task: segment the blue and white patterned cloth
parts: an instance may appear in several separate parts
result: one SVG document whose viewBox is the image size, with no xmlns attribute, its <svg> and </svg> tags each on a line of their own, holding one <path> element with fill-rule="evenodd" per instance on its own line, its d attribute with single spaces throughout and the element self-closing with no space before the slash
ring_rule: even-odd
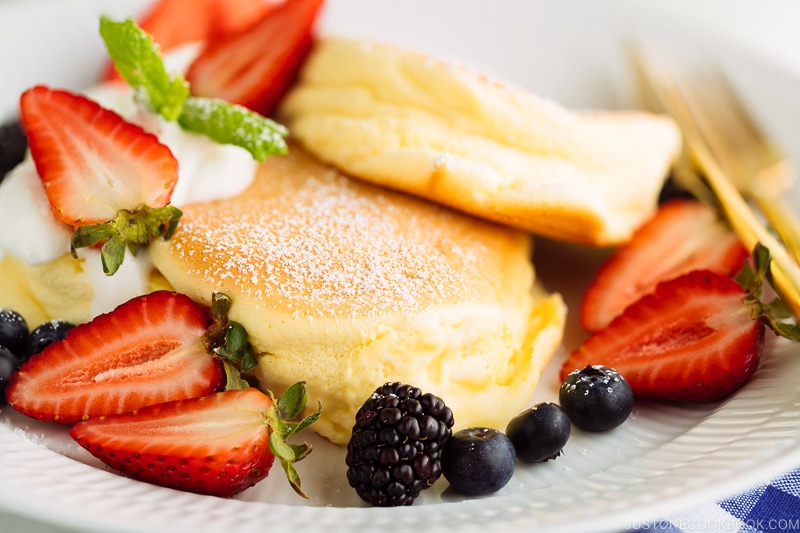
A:
<svg viewBox="0 0 800 533">
<path fill-rule="evenodd" d="M 644 533 L 653 531 L 682 533 L 703 532 L 800 532 L 800 467 L 764 484 L 717 502 L 665 517 L 660 520 L 636 525 L 627 531 Z"/>
</svg>

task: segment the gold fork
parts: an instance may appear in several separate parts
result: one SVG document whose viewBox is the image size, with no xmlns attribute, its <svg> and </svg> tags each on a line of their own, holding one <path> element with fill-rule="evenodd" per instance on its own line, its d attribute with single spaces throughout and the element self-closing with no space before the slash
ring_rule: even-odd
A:
<svg viewBox="0 0 800 533">
<path fill-rule="evenodd" d="M 633 51 L 632 58 L 645 105 L 655 110 L 665 111 L 675 119 L 684 134 L 685 155 L 676 165 L 676 174 L 687 188 L 703 200 L 717 200 L 730 223 L 748 249 L 753 250 L 758 242 L 770 250 L 772 260 L 770 269 L 776 291 L 790 308 L 796 320 L 800 319 L 800 223 L 781 195 L 793 182 L 792 166 L 762 133 L 722 75 L 697 68 L 670 56 L 648 54 L 641 50 Z M 757 215 L 743 195 L 757 206 L 762 216 Z M 763 218 L 767 219 L 777 237 L 764 225 Z M 703 173 L 703 181 L 693 169 L 693 163 Z"/>
</svg>

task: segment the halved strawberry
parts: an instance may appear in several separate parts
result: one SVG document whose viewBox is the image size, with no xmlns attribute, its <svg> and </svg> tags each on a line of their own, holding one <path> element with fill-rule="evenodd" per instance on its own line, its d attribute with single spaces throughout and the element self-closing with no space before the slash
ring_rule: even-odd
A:
<svg viewBox="0 0 800 533">
<path fill-rule="evenodd" d="M 760 318 L 754 318 L 754 305 L 744 301 L 748 294 L 733 278 L 709 271 L 694 271 L 657 285 L 655 290 L 630 306 L 605 329 L 593 335 L 571 354 L 560 370 L 562 379 L 572 370 L 598 364 L 616 369 L 629 383 L 636 397 L 669 400 L 708 401 L 721 399 L 741 387 L 757 369 L 764 345 L 765 325 Z"/>
<path fill-rule="evenodd" d="M 128 301 L 110 312 L 72 329 L 64 340 L 55 342 L 25 362 L 6 388 L 7 401 L 18 411 L 33 418 L 64 423 L 73 423 L 87 418 L 130 411 L 151 404 L 205 395 L 218 390 L 226 384 L 223 366 L 207 349 L 204 336 L 213 321 L 209 310 L 183 295 L 167 291 L 158 291 Z"/>
<path fill-rule="evenodd" d="M 103 243 L 101 251 L 104 271 L 110 275 L 115 273 L 123 261 L 126 248 L 134 255 L 156 237 L 169 238 L 182 214 L 180 210 L 168 204 L 178 177 L 178 163 L 168 147 L 160 143 L 155 136 L 84 96 L 37 85 L 23 93 L 20 100 L 21 120 L 27 134 L 32 157 L 52 210 L 58 219 L 76 229 L 71 242 L 73 256 L 77 248 Z"/>
<path fill-rule="evenodd" d="M 209 7 L 209 26 L 206 38 L 209 42 L 215 42 L 223 40 L 242 32 L 257 21 L 263 18 L 268 12 L 277 8 L 283 0 L 211 0 Z"/>
<path fill-rule="evenodd" d="M 30 151 L 55 216 L 61 221 L 74 227 L 112 220 L 121 209 L 133 210 L 143 205 L 162 207 L 168 203 L 178 177 L 178 164 L 169 148 L 158 141 L 157 137 L 84 96 L 43 86 L 35 86 L 22 94 L 20 102 L 21 119 L 29 140 Z"/>
<path fill-rule="evenodd" d="M 748 253 L 735 233 L 721 220 L 713 209 L 696 200 L 674 200 L 661 206 L 654 216 L 637 230 L 629 243 L 620 247 L 598 271 L 584 296 L 580 310 L 581 325 L 590 332 L 598 331 L 606 326 L 629 305 L 653 290 L 658 282 L 668 280 L 693 270 L 709 270 L 731 276 L 740 268 Z"/>
<path fill-rule="evenodd" d="M 301 430 L 318 417 L 319 412 L 298 423 L 291 423 L 283 419 L 283 413 L 297 414 L 303 410 L 306 397 L 303 383 L 297 385 L 276 403 L 271 397 L 254 388 L 227 391 L 204 397 L 165 403 L 143 408 L 135 412 L 88 420 L 74 426 L 70 432 L 73 439 L 110 467 L 133 479 L 186 491 L 223 497 L 232 496 L 252 486 L 267 476 L 276 456 L 287 471 L 290 482 L 297 492 L 305 497 L 293 463 L 305 457 L 311 450 L 310 445 L 290 445 L 284 441 L 287 437 Z M 288 396 L 290 401 L 281 404 Z"/>
<path fill-rule="evenodd" d="M 276 9 L 267 11 L 261 18 L 242 32 L 208 45 L 190 66 L 186 74 L 193 95 L 220 98 L 249 108 L 264 115 L 270 115 L 292 83 L 313 42 L 313 26 L 325 0 L 290 0 L 282 2 Z"/>
<path fill-rule="evenodd" d="M 204 40 L 212 23 L 210 5 L 220 0 L 156 0 L 139 19 L 139 26 L 150 35 L 163 51 L 167 51 L 179 45 L 191 42 Z"/>
</svg>

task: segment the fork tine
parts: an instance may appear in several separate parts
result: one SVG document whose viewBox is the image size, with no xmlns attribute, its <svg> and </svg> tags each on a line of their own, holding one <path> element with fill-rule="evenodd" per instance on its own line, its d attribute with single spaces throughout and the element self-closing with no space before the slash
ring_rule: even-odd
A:
<svg viewBox="0 0 800 533">
<path fill-rule="evenodd" d="M 655 62 L 651 57 L 647 62 L 640 52 L 633 54 L 635 68 L 646 89 L 651 92 L 649 98 L 657 98 L 662 107 L 676 120 L 682 130 L 687 148 L 703 172 L 707 181 L 721 205 L 730 223 L 748 249 L 753 250 L 759 242 L 769 249 L 772 255 L 771 270 L 775 288 L 790 308 L 796 320 L 800 320 L 800 266 L 790 256 L 786 248 L 768 230 L 752 210 L 728 176 L 727 170 L 712 152 L 711 144 L 721 145 L 722 138 L 716 127 L 708 129 L 711 122 L 708 114 L 698 102 L 696 95 L 704 93 L 679 82 L 682 78 L 678 72 L 665 68 L 663 62 Z"/>
<path fill-rule="evenodd" d="M 800 264 L 800 220 L 786 201 L 781 197 L 783 192 L 794 183 L 795 170 L 758 126 L 731 85 L 722 74 L 717 73 L 705 77 L 701 82 L 702 91 L 697 86 L 686 92 L 694 98 L 702 98 L 702 107 L 694 110 L 698 117 L 705 117 L 707 121 L 702 130 L 712 152 L 740 190 L 752 198 L 783 242 L 791 256 Z M 719 98 L 711 97 L 718 94 Z"/>
<path fill-rule="evenodd" d="M 792 185 L 794 180 L 793 172 L 770 176 L 775 182 L 765 183 L 756 176 L 765 168 L 784 163 L 785 159 L 778 149 L 769 141 L 723 73 L 717 70 L 713 71 L 706 70 L 691 73 L 694 81 L 685 76 L 680 79 L 686 88 L 684 93 L 697 101 L 697 107 L 692 110 L 698 117 L 710 148 L 717 158 L 726 162 L 722 165 L 733 174 L 734 182 L 741 190 L 748 191 L 757 187 L 766 187 L 762 193 L 766 195 L 776 195 L 782 193 Z"/>
</svg>

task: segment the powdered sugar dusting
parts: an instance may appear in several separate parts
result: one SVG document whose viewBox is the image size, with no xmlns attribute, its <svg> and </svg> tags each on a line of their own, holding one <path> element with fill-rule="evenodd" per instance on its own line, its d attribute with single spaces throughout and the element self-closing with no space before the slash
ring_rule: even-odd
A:
<svg viewBox="0 0 800 533">
<path fill-rule="evenodd" d="M 426 306 L 454 299 L 479 300 L 491 290 L 489 283 L 482 279 L 486 248 L 479 239 L 470 236 L 475 223 L 467 224 L 460 215 L 401 196 L 356 183 L 330 170 L 317 175 L 291 176 L 287 174 L 263 177 L 242 198 L 187 208 L 178 230 L 171 241 L 180 258 L 193 265 L 191 274 L 216 287 L 230 287 L 238 293 L 261 300 L 265 306 L 283 307 L 296 317 L 329 316 L 367 316 L 387 312 L 418 311 Z M 444 223 L 444 218 L 453 218 L 456 222 Z"/>
</svg>

